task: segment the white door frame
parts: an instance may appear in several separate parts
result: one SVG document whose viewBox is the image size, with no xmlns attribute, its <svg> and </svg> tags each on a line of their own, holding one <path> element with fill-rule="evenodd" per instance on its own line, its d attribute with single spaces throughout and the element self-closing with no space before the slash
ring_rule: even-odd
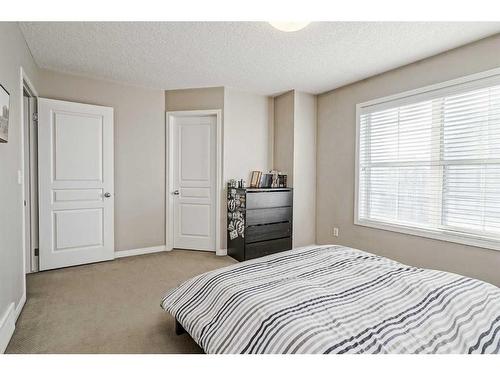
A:
<svg viewBox="0 0 500 375">
<path fill-rule="evenodd" d="M 31 270 L 27 270 L 26 265 L 26 257 L 28 252 L 25 234 L 26 228 L 26 216 L 24 202 L 26 200 L 28 204 L 32 204 L 31 197 L 25 197 L 25 186 L 26 182 L 24 178 L 25 173 L 24 169 L 25 165 L 24 157 L 25 153 L 24 147 L 26 135 L 24 131 L 24 87 L 26 86 L 31 92 L 34 97 L 37 98 L 38 94 L 34 86 L 21 65 L 20 70 L 19 97 L 20 125 L 21 135 L 20 140 L 21 158 L 20 171 L 19 169 L 20 176 L 19 176 L 22 194 L 21 204 L 22 220 L 22 229 L 23 237 L 22 241 L 23 261 L 23 269 L 24 273 L 23 278 L 23 294 L 19 303 L 16 307 L 15 314 L 16 312 L 16 320 L 18 317 L 26 300 L 26 274 L 33 271 Z"/>
<path fill-rule="evenodd" d="M 216 213 L 215 218 L 215 234 L 216 242 L 215 246 L 216 254 L 221 254 L 221 232 L 220 228 L 221 214 L 221 206 L 223 190 L 222 189 L 222 112 L 219 108 L 212 110 L 171 111 L 166 111 L 166 192 L 166 248 L 168 251 L 173 249 L 174 220 L 173 219 L 174 206 L 173 197 L 171 193 L 174 189 L 173 182 L 173 174 L 174 170 L 173 165 L 173 161 L 174 157 L 172 144 L 174 140 L 173 133 L 173 122 L 175 118 L 194 116 L 216 116 L 216 190 L 215 209 Z"/>
</svg>

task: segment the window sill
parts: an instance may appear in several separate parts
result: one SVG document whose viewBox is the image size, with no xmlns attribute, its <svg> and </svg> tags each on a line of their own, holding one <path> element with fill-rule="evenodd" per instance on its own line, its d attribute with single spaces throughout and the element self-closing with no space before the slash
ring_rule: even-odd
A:
<svg viewBox="0 0 500 375">
<path fill-rule="evenodd" d="M 356 225 L 377 229 L 421 237 L 444 241 L 454 243 L 465 245 L 478 247 L 493 250 L 500 251 L 500 240 L 496 240 L 491 238 L 484 238 L 472 235 L 460 234 L 446 231 L 430 230 L 394 224 L 355 218 L 354 223 Z"/>
</svg>

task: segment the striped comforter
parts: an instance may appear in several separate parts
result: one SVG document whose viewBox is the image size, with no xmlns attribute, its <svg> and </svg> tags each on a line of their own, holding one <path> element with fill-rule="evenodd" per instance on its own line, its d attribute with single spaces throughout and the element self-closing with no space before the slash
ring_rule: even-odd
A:
<svg viewBox="0 0 500 375">
<path fill-rule="evenodd" d="M 340 246 L 319 246 L 292 250 L 229 266 L 194 277 L 168 293 L 160 305 L 173 315 L 206 353 L 500 353 L 500 289 L 484 282 L 455 274 L 412 267 L 362 251 Z"/>
</svg>

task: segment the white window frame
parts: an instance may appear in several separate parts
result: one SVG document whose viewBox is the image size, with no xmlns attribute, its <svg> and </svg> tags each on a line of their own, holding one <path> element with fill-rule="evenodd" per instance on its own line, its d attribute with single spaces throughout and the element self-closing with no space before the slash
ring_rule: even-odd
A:
<svg viewBox="0 0 500 375">
<path fill-rule="evenodd" d="M 500 251 L 500 240 L 479 235 L 467 234 L 462 235 L 445 230 L 434 229 L 430 230 L 375 220 L 363 219 L 359 217 L 359 201 L 360 193 L 359 189 L 360 141 L 360 119 L 361 115 L 367 112 L 371 112 L 370 108 L 377 107 L 377 111 L 427 100 L 449 95 L 463 91 L 468 91 L 500 84 L 500 67 L 490 70 L 474 74 L 432 85 L 360 103 L 356 105 L 356 152 L 355 159 L 354 224 L 361 226 L 417 236 L 468 245 Z"/>
</svg>

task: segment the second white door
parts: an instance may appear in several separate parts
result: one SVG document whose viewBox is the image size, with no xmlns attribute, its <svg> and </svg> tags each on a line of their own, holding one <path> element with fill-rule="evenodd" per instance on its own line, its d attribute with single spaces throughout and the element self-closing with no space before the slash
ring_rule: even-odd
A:
<svg viewBox="0 0 500 375">
<path fill-rule="evenodd" d="M 172 133 L 172 149 L 173 189 L 171 193 L 173 197 L 173 248 L 215 251 L 216 239 L 215 231 L 216 213 L 216 178 L 217 168 L 216 164 L 217 120 L 215 115 L 195 116 L 174 116 L 171 126 L 173 126 Z"/>
</svg>

